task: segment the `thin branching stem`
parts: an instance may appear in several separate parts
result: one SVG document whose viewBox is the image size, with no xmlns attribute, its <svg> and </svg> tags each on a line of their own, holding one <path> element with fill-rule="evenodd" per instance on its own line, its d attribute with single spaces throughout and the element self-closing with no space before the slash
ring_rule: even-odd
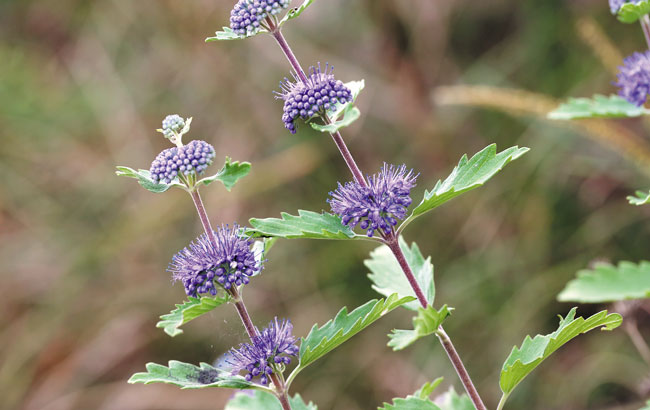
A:
<svg viewBox="0 0 650 410">
<path fill-rule="evenodd" d="M 232 287 L 229 292 L 233 298 L 235 307 L 250 339 L 254 344 L 253 340 L 259 335 L 259 331 L 254 325 L 240 294 L 236 287 Z M 194 189 L 190 193 L 203 227 L 212 245 L 216 248 L 217 242 L 208 216 L 199 193 L 198 189 Z M 281 403 L 283 410 L 291 410 L 284 381 L 273 372 L 269 377 L 273 383 L 275 390 L 275 394 Z"/>
</svg>

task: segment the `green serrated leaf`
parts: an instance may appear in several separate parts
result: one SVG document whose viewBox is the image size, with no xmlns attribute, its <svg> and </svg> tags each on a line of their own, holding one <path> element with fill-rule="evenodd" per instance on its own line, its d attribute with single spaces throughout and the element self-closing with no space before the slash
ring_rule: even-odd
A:
<svg viewBox="0 0 650 410">
<path fill-rule="evenodd" d="M 437 404 L 440 406 L 441 410 L 475 410 L 476 408 L 467 394 L 458 395 L 452 385 L 448 391 L 444 393 L 436 399 Z"/>
<path fill-rule="evenodd" d="M 230 158 L 226 157 L 225 163 L 221 170 L 215 175 L 201 179 L 196 183 L 199 184 L 208 185 L 217 180 L 223 183 L 223 184 L 229 192 L 237 182 L 238 180 L 248 175 L 251 169 L 251 164 L 247 162 L 242 162 L 236 161 L 232 162 Z"/>
<path fill-rule="evenodd" d="M 628 23 L 628 24 L 637 22 L 641 18 L 650 12 L 650 0 L 643 0 L 636 3 L 626 3 L 621 6 L 618 12 L 618 20 L 624 23 Z"/>
<path fill-rule="evenodd" d="M 310 211 L 298 210 L 298 216 L 294 216 L 287 213 L 281 213 L 282 219 L 272 218 L 263 219 L 253 218 L 248 221 L 253 228 L 246 231 L 246 233 L 253 237 L 278 237 L 290 239 L 297 238 L 324 239 L 365 239 L 361 236 L 356 234 L 347 226 L 342 224 L 340 217 L 327 213 L 318 213 Z"/>
<path fill-rule="evenodd" d="M 530 150 L 525 147 L 511 147 L 497 154 L 496 144 L 491 144 L 468 160 L 466 154 L 462 157 L 458 165 L 447 178 L 444 182 L 439 180 L 431 191 L 426 191 L 423 200 L 413 211 L 411 215 L 402 225 L 401 229 L 409 223 L 416 217 L 427 212 L 464 193 L 481 186 L 497 173 L 510 162 L 517 159 Z"/>
<path fill-rule="evenodd" d="M 298 17 L 304 12 L 307 7 L 309 7 L 314 0 L 304 0 L 302 4 L 298 7 L 292 8 L 279 23 L 280 26 L 284 24 L 286 22 L 290 20 L 294 19 Z"/>
<path fill-rule="evenodd" d="M 254 36 L 262 32 L 266 32 L 266 30 L 260 30 L 259 32 L 252 35 L 244 36 L 237 34 L 229 27 L 223 27 L 222 30 L 215 33 L 215 36 L 206 38 L 205 42 L 221 41 L 228 40 L 238 40 L 243 39 Z"/>
<path fill-rule="evenodd" d="M 146 366 L 147 372 L 136 373 L 127 381 L 131 384 L 144 383 L 142 384 L 161 383 L 171 384 L 186 389 L 197 389 L 211 387 L 216 387 L 240 389 L 256 388 L 254 384 L 245 380 L 244 377 L 233 375 L 229 372 L 225 372 L 215 368 L 206 363 L 202 363 L 198 366 L 177 361 L 169 361 L 168 367 L 153 363 L 148 363 Z"/>
<path fill-rule="evenodd" d="M 534 338 L 526 337 L 520 348 L 515 346 L 503 366 L 500 377 L 500 387 L 505 395 L 509 395 L 520 382 L 529 374 L 544 360 L 563 345 L 577 336 L 599 327 L 603 330 L 613 330 L 622 323 L 621 315 L 614 313 L 608 314 L 607 311 L 602 311 L 586 319 L 580 317 L 575 319 L 576 308 L 572 308 L 566 318 L 560 318 L 560 324 L 556 331 L 548 335 L 538 335 Z"/>
<path fill-rule="evenodd" d="M 384 403 L 383 407 L 381 407 L 377 410 L 442 410 L 429 399 L 422 399 L 415 397 L 411 396 L 407 398 L 394 398 L 392 404 Z"/>
<path fill-rule="evenodd" d="M 170 184 L 154 182 L 151 178 L 148 170 L 141 169 L 137 171 L 131 168 L 122 166 L 117 166 L 116 175 L 137 179 L 138 183 L 147 190 L 154 193 L 161 193 L 165 192 L 172 187 L 175 186 L 183 188 L 184 186 L 175 180 Z"/>
<path fill-rule="evenodd" d="M 250 391 L 236 393 L 233 398 L 229 400 L 224 409 L 225 410 L 282 410 L 282 406 L 276 397 L 272 394 L 261 391 Z M 310 402 L 306 404 L 298 393 L 289 399 L 292 410 L 317 410 L 317 406 Z"/>
<path fill-rule="evenodd" d="M 288 380 L 292 380 L 298 372 L 336 348 L 389 312 L 404 304 L 415 299 L 409 296 L 400 298 L 396 293 L 385 299 L 372 300 L 348 313 L 347 308 L 342 308 L 333 320 L 329 321 L 322 326 L 314 325 L 308 335 L 300 341 L 299 364 Z"/>
<path fill-rule="evenodd" d="M 595 94 L 593 98 L 570 98 L 567 102 L 562 104 L 556 109 L 548 114 L 548 119 L 559 120 L 585 119 L 592 118 L 615 118 L 636 117 L 649 114 L 650 110 L 634 105 L 618 95 L 603 96 Z"/>
<path fill-rule="evenodd" d="M 419 339 L 437 332 L 438 328 L 451 313 L 452 309 L 445 305 L 438 310 L 429 305 L 426 309 L 422 308 L 418 308 L 418 316 L 413 318 L 414 330 L 405 330 L 395 329 L 388 335 L 390 339 L 388 346 L 393 348 L 394 351 L 401 350 L 407 347 Z"/>
<path fill-rule="evenodd" d="M 345 86 L 350 89 L 353 98 L 351 102 L 336 105 L 335 109 L 328 111 L 328 116 L 332 124 L 323 125 L 310 122 L 310 125 L 316 130 L 322 132 L 333 133 L 337 132 L 340 128 L 346 127 L 350 125 L 359 118 L 361 113 L 354 105 L 355 102 L 358 96 L 365 86 L 365 80 L 346 82 Z"/>
<path fill-rule="evenodd" d="M 630 204 L 639 206 L 647 204 L 650 204 L 650 191 L 647 193 L 643 191 L 636 191 L 635 196 L 628 196 L 627 198 Z"/>
<path fill-rule="evenodd" d="M 371 252 L 370 258 L 364 261 L 365 266 L 372 272 L 368 276 L 373 283 L 372 288 L 384 296 L 389 296 L 395 292 L 401 296 L 416 296 L 395 257 L 388 246 L 383 245 Z M 411 249 L 400 235 L 399 244 L 407 261 L 430 306 L 433 304 L 435 297 L 434 268 L 431 262 L 431 258 L 424 259 L 416 243 L 412 243 Z M 420 306 L 420 302 L 414 301 L 403 306 L 416 312 Z"/>
<path fill-rule="evenodd" d="M 177 304 L 175 309 L 168 314 L 160 316 L 161 321 L 157 323 L 156 328 L 162 328 L 169 335 L 173 337 L 183 333 L 180 327 L 185 324 L 198 317 L 213 310 L 217 307 L 229 301 L 230 297 L 227 294 L 223 297 L 203 297 L 199 298 L 189 297 L 189 300 L 181 304 Z"/>
<path fill-rule="evenodd" d="M 439 377 L 432 382 L 427 382 L 419 389 L 412 395 L 414 396 L 423 399 L 429 398 L 431 395 L 444 379 L 443 377 Z"/>
<path fill-rule="evenodd" d="M 316 130 L 321 132 L 334 133 L 338 131 L 342 128 L 349 126 L 359 118 L 361 113 L 359 109 L 351 105 L 350 105 L 345 108 L 343 118 L 334 122 L 330 124 L 326 125 L 317 124 L 312 122 L 310 124 L 312 128 Z"/>
<path fill-rule="evenodd" d="M 650 262 L 644 260 L 638 264 L 630 262 L 621 262 L 616 266 L 606 263 L 597 264 L 592 270 L 582 270 L 577 273 L 577 278 L 570 281 L 558 296 L 558 300 L 564 302 L 599 303 L 612 302 L 622 300 L 646 298 L 650 297 Z"/>
</svg>

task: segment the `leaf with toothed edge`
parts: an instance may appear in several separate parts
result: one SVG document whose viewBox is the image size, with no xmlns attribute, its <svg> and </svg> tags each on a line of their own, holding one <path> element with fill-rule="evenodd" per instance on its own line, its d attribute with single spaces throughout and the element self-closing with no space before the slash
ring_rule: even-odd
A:
<svg viewBox="0 0 650 410">
<path fill-rule="evenodd" d="M 634 23 L 646 15 L 650 13 L 650 0 L 643 0 L 636 3 L 626 3 L 621 6 L 618 11 L 618 20 L 622 22 L 627 24 Z"/>
<path fill-rule="evenodd" d="M 444 393 L 436 398 L 436 402 L 442 410 L 475 410 L 476 408 L 468 395 L 464 393 L 460 395 L 456 392 L 452 385 L 448 391 Z"/>
<path fill-rule="evenodd" d="M 408 281 L 394 255 L 388 246 L 382 245 L 370 253 L 370 259 L 365 260 L 364 265 L 372 272 L 367 276 L 373 283 L 372 288 L 379 293 L 387 297 L 394 293 L 404 296 L 415 296 L 415 292 Z M 434 267 L 431 262 L 431 258 L 424 258 L 419 248 L 415 242 L 409 247 L 405 240 L 400 235 L 398 242 L 407 262 L 424 294 L 428 304 L 432 305 L 435 299 Z M 417 311 L 421 306 L 418 301 L 405 304 L 403 307 L 410 310 Z"/>
<path fill-rule="evenodd" d="M 291 380 L 304 368 L 333 350 L 376 321 L 386 314 L 400 306 L 415 299 L 409 296 L 400 298 L 396 293 L 385 299 L 372 300 L 348 313 L 347 308 L 342 308 L 334 319 L 330 320 L 322 326 L 314 325 L 308 335 L 301 339 L 298 365 L 289 378 Z"/>
<path fill-rule="evenodd" d="M 288 21 L 294 19 L 298 17 L 312 4 L 314 0 L 304 0 L 302 4 L 300 6 L 290 9 L 288 12 L 282 19 L 279 23 L 279 26 L 281 26 Z"/>
<path fill-rule="evenodd" d="M 127 383 L 136 384 L 140 383 L 144 384 L 159 383 L 171 384 L 186 389 L 198 389 L 212 387 L 217 387 L 237 389 L 245 389 L 256 388 L 257 386 L 250 382 L 246 381 L 244 377 L 239 376 L 217 369 L 206 363 L 202 363 L 198 366 L 177 361 L 169 361 L 168 367 L 153 363 L 149 363 L 145 366 L 148 371 L 134 374 Z"/>
<path fill-rule="evenodd" d="M 205 39 L 205 42 L 210 42 L 228 40 L 239 40 L 249 38 L 261 33 L 266 33 L 267 31 L 263 29 L 254 34 L 248 35 L 240 35 L 236 33 L 229 27 L 223 27 L 221 31 L 217 31 L 213 37 L 209 37 Z"/>
<path fill-rule="evenodd" d="M 226 157 L 225 162 L 221 170 L 215 175 L 201 179 L 196 183 L 198 184 L 208 185 L 217 180 L 223 183 L 223 184 L 229 192 L 240 179 L 248 175 L 251 169 L 251 164 L 247 162 L 232 161 L 230 157 Z"/>
<path fill-rule="evenodd" d="M 169 336 L 174 337 L 183 333 L 180 327 L 204 314 L 205 314 L 226 303 L 230 300 L 230 296 L 226 295 L 223 297 L 203 297 L 199 298 L 189 297 L 190 299 L 182 304 L 177 304 L 175 309 L 168 314 L 160 316 L 161 321 L 157 322 L 156 328 L 162 328 Z"/>
<path fill-rule="evenodd" d="M 428 306 L 426 309 L 422 308 L 418 308 L 418 316 L 413 318 L 414 330 L 407 330 L 395 329 L 388 335 L 390 339 L 388 346 L 393 348 L 394 351 L 402 350 L 421 338 L 436 333 L 439 327 L 451 313 L 453 309 L 445 305 L 437 311 L 433 306 Z"/>
<path fill-rule="evenodd" d="M 627 198 L 630 204 L 639 206 L 647 204 L 650 204 L 650 192 L 638 191 L 636 191 L 635 196 L 628 196 Z"/>
<path fill-rule="evenodd" d="M 169 184 L 154 182 L 151 177 L 149 171 L 141 169 L 137 171 L 131 168 L 122 166 L 117 166 L 116 176 L 123 176 L 136 179 L 141 186 L 151 192 L 156 193 L 162 193 L 175 186 L 177 187 L 184 188 L 184 185 L 180 184 L 177 178 Z"/>
<path fill-rule="evenodd" d="M 588 119 L 591 118 L 620 118 L 635 117 L 650 114 L 650 110 L 643 107 L 639 107 L 629 102 L 622 97 L 615 95 L 604 96 L 602 95 L 594 95 L 593 98 L 571 98 L 547 115 L 549 119 L 556 120 Z"/>
<path fill-rule="evenodd" d="M 263 219 L 253 218 L 248 221 L 252 227 L 248 229 L 244 232 L 252 237 L 278 237 L 290 239 L 297 238 L 324 239 L 367 239 L 365 236 L 357 235 L 347 226 L 342 224 L 341 218 L 335 215 L 324 212 L 318 213 L 310 211 L 298 210 L 298 217 L 287 213 L 281 213 L 282 218 L 269 218 Z"/>
<path fill-rule="evenodd" d="M 228 402 L 223 410 L 282 410 L 282 406 L 276 397 L 269 393 L 260 391 L 237 392 Z M 289 398 L 290 404 L 292 410 L 317 410 L 317 406 L 310 402 L 306 404 L 300 395 L 296 394 L 295 396 Z"/>
<path fill-rule="evenodd" d="M 476 154 L 470 159 L 464 154 L 459 163 L 444 181 L 439 180 L 431 191 L 426 191 L 420 204 L 416 206 L 409 217 L 403 222 L 398 231 L 400 231 L 415 218 L 431 210 L 464 193 L 481 186 L 505 167 L 510 162 L 517 159 L 530 150 L 525 147 L 520 148 L 515 146 L 498 153 L 496 144 L 491 144 Z"/>
<path fill-rule="evenodd" d="M 622 261 L 617 266 L 606 263 L 597 264 L 593 269 L 579 271 L 576 278 L 570 281 L 557 297 L 560 302 L 600 303 L 612 302 L 622 300 L 650 298 L 650 262 L 644 260 L 638 264 Z"/>
<path fill-rule="evenodd" d="M 386 403 L 383 404 L 384 407 L 379 408 L 378 410 L 454 410 L 453 408 L 443 409 L 439 407 L 430 400 L 430 397 L 433 392 L 444 379 L 441 377 L 430 383 L 427 383 L 419 389 L 415 393 L 404 398 L 394 398 L 392 404 Z"/>
<path fill-rule="evenodd" d="M 331 122 L 332 123 L 324 125 L 311 122 L 309 123 L 313 129 L 322 132 L 333 133 L 337 132 L 341 128 L 349 126 L 359 118 L 361 113 L 354 105 L 356 99 L 365 86 L 365 82 L 363 79 L 358 81 L 352 81 L 344 84 L 351 91 L 353 99 L 351 102 L 336 105 L 335 109 L 328 111 L 328 116 Z"/>
<path fill-rule="evenodd" d="M 538 335 L 533 338 L 527 335 L 520 348 L 515 346 L 503 365 L 499 383 L 502 391 L 507 397 L 519 383 L 543 361 L 567 342 L 581 334 L 600 327 L 604 330 L 612 330 L 621 325 L 622 319 L 620 314 L 602 311 L 586 319 L 580 317 L 575 319 L 576 309 L 574 306 L 564 319 L 560 317 L 560 324 L 556 331 L 547 335 Z"/>
</svg>

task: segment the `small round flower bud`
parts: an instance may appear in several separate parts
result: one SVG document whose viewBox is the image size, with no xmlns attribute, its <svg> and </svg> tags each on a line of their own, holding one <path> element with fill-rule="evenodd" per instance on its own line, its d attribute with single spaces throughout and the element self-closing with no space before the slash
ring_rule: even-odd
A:
<svg viewBox="0 0 650 410">
<path fill-rule="evenodd" d="M 260 272 L 262 267 L 251 247 L 252 241 L 240 236 L 239 225 L 235 224 L 232 229 L 223 225 L 214 232 L 217 244 L 216 248 L 205 233 L 200 236 L 192 243 L 174 256 L 167 270 L 172 273 L 173 281 L 182 281 L 187 295 L 195 297 L 201 294 L 217 295 L 215 283 L 227 289 L 249 283 L 250 277 Z"/>
<path fill-rule="evenodd" d="M 385 234 L 389 234 L 398 221 L 405 218 L 407 209 L 411 203 L 410 191 L 415 186 L 415 182 L 418 175 L 414 175 L 412 170 L 407 172 L 405 164 L 399 167 L 385 164 L 380 172 L 368 178 L 368 186 L 365 187 L 356 182 L 347 182 L 344 186 L 339 183 L 336 191 L 330 193 L 331 198 L 327 200 L 333 212 L 342 218 L 342 223 L 353 228 L 357 225 L 366 230 L 369 237 L 374 236 L 374 231 L 379 230 Z"/>
<path fill-rule="evenodd" d="M 618 94 L 629 102 L 638 106 L 642 106 L 646 101 L 650 88 L 650 50 L 643 53 L 637 52 L 625 58 L 623 66 L 618 67 L 620 71 L 617 77 L 618 82 L 614 83 L 619 89 Z"/>
<path fill-rule="evenodd" d="M 261 23 L 269 16 L 278 14 L 284 9 L 288 8 L 290 0 L 239 0 L 232 10 L 230 20 L 230 28 L 237 34 L 243 36 L 255 35 L 261 28 Z"/>
<path fill-rule="evenodd" d="M 213 160 L 216 155 L 213 146 L 204 141 L 194 140 L 186 145 L 179 147 L 172 147 L 161 152 L 152 163 L 150 169 L 150 174 L 153 181 L 158 182 L 171 183 L 179 174 L 188 175 L 192 173 L 200 175 L 212 164 Z"/>
<path fill-rule="evenodd" d="M 291 360 L 290 356 L 296 356 L 299 351 L 296 338 L 292 334 L 293 326 L 289 320 L 278 321 L 276 317 L 269 325 L 260 332 L 259 336 L 253 338 L 252 344 L 243 343 L 236 349 L 232 348 L 226 360 L 232 367 L 232 373 L 237 374 L 243 371 L 247 372 L 245 379 L 249 381 L 256 377 L 260 377 L 260 382 L 265 385 L 268 384 L 268 376 L 274 372 L 273 366 L 281 364 L 286 365 L 290 364 Z"/>
<path fill-rule="evenodd" d="M 302 82 L 295 73 L 293 82 L 286 78 L 281 84 L 281 92 L 277 93 L 279 98 L 284 100 L 283 114 L 282 119 L 287 129 L 292 133 L 296 132 L 296 120 L 301 119 L 306 121 L 314 117 L 325 115 L 327 111 L 335 108 L 337 104 L 352 102 L 353 98 L 351 90 L 333 76 L 333 68 L 326 64 L 326 68 L 323 72 L 319 63 L 318 68 L 311 66 L 309 72 L 306 83 Z"/>
<path fill-rule="evenodd" d="M 162 131 L 166 138 L 173 138 L 174 134 L 181 131 L 185 125 L 185 120 L 177 114 L 169 115 L 163 120 L 162 125 Z"/>
</svg>

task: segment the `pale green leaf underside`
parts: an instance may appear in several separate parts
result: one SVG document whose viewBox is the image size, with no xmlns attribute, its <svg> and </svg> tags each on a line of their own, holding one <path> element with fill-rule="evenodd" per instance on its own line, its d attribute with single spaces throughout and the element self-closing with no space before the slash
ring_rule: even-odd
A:
<svg viewBox="0 0 650 410">
<path fill-rule="evenodd" d="M 304 0 L 302 4 L 298 7 L 297 7 L 290 9 L 288 13 L 283 18 L 280 22 L 279 24 L 282 25 L 287 21 L 291 20 L 300 16 L 305 10 L 308 7 L 312 4 L 314 0 Z"/>
<path fill-rule="evenodd" d="M 224 410 L 282 410 L 282 406 L 276 397 L 269 393 L 261 391 L 250 391 L 248 392 L 238 392 L 226 405 Z M 292 410 L 317 410 L 317 407 L 310 401 L 307 405 L 298 393 L 294 396 L 289 399 Z"/>
<path fill-rule="evenodd" d="M 275 218 L 262 219 L 254 218 L 248 220 L 253 229 L 249 229 L 245 232 L 253 237 L 278 237 L 290 239 L 297 238 L 324 239 L 356 239 L 360 237 L 353 232 L 348 226 L 342 224 L 340 217 L 327 213 L 318 213 L 310 211 L 298 210 L 298 217 L 287 213 L 281 213 L 281 219 Z"/>
<path fill-rule="evenodd" d="M 437 398 L 436 397 L 436 401 L 441 410 L 475 410 L 475 407 L 472 402 L 470 398 L 465 394 L 459 395 L 452 386 L 450 389 L 446 392 Z"/>
<path fill-rule="evenodd" d="M 561 318 L 559 327 L 556 331 L 548 335 L 538 335 L 533 339 L 527 336 L 520 348 L 515 346 L 503 366 L 500 377 L 500 388 L 506 394 L 510 394 L 518 384 L 544 360 L 564 344 L 579 335 L 599 327 L 603 330 L 613 330 L 621 324 L 623 318 L 618 314 L 614 313 L 608 314 L 607 311 L 602 311 L 586 319 L 580 317 L 575 319 L 576 308 L 572 308 L 565 319 Z"/>
<path fill-rule="evenodd" d="M 646 193 L 647 192 L 641 191 L 637 191 L 634 196 L 628 196 L 627 198 L 630 204 L 639 206 L 647 204 L 650 204 L 650 191 Z"/>
<path fill-rule="evenodd" d="M 408 330 L 395 329 L 388 335 L 390 339 L 388 346 L 393 348 L 394 351 L 401 350 L 407 347 L 419 339 L 435 333 L 438 328 L 451 313 L 452 308 L 449 308 L 445 305 L 438 310 L 429 305 L 426 309 L 422 308 L 418 308 L 418 316 L 413 318 L 414 330 Z"/>
<path fill-rule="evenodd" d="M 415 297 L 415 293 L 409 283 L 395 257 L 388 246 L 382 245 L 370 253 L 370 258 L 364 261 L 365 266 L 372 272 L 367 275 L 373 284 L 372 288 L 386 297 L 396 292 L 400 297 L 409 296 Z M 399 244 L 411 269 L 424 293 L 430 306 L 434 303 L 435 296 L 434 269 L 430 257 L 425 259 L 415 242 L 410 248 L 400 235 Z M 416 312 L 420 306 L 420 302 L 414 301 L 403 306 Z"/>
<path fill-rule="evenodd" d="M 618 18 L 620 22 L 627 23 L 634 23 L 647 14 L 650 13 L 650 0 L 645 0 L 638 3 L 639 4 L 630 3 L 626 3 L 622 5 L 618 12 Z"/>
<path fill-rule="evenodd" d="M 612 302 L 622 300 L 646 298 L 650 297 L 650 262 L 644 260 L 638 264 L 623 261 L 616 266 L 605 263 L 596 265 L 593 270 L 582 270 L 577 273 L 577 277 L 569 282 L 558 296 L 558 300 L 564 302 L 599 303 Z"/>
<path fill-rule="evenodd" d="M 245 176 L 250 172 L 251 164 L 247 162 L 231 161 L 230 157 L 226 157 L 224 165 L 217 174 L 200 179 L 197 184 L 208 185 L 215 181 L 219 181 L 223 183 L 226 189 L 230 191 L 237 181 Z M 129 167 L 117 166 L 116 175 L 137 179 L 140 185 L 151 192 L 158 193 L 162 193 L 173 187 L 186 188 L 179 181 L 178 177 L 168 184 L 163 182 L 159 183 L 152 180 L 149 171 L 141 169 L 137 171 Z"/>
<path fill-rule="evenodd" d="M 206 363 L 202 363 L 198 366 L 177 361 L 169 361 L 169 367 L 149 362 L 146 366 L 147 372 L 136 373 L 127 381 L 131 384 L 144 383 L 142 384 L 160 383 L 171 384 L 186 389 L 197 389 L 211 387 L 217 387 L 239 389 L 254 388 L 254 384 L 246 381 L 243 377 L 230 375 L 230 372 L 225 372 L 218 370 Z"/>
<path fill-rule="evenodd" d="M 358 96 L 365 86 L 365 80 L 346 82 L 345 86 L 350 89 L 353 99 L 352 101 L 344 104 L 337 104 L 335 109 L 328 112 L 328 116 L 332 124 L 322 125 L 310 121 L 310 125 L 316 130 L 321 132 L 334 133 L 340 129 L 350 125 L 360 117 L 360 110 L 354 106 L 354 104 Z"/>
<path fill-rule="evenodd" d="M 463 156 L 458 165 L 444 181 L 439 181 L 431 191 L 426 191 L 423 199 L 419 205 L 415 208 L 405 224 L 414 218 L 439 206 L 459 195 L 481 186 L 502 169 L 507 164 L 525 154 L 529 149 L 525 147 L 520 148 L 515 146 L 498 153 L 496 144 L 491 144 L 468 160 L 467 155 Z"/>
<path fill-rule="evenodd" d="M 236 40 L 245 39 L 267 31 L 263 29 L 256 33 L 251 35 L 245 35 L 245 36 L 237 34 L 229 27 L 223 27 L 222 30 L 215 33 L 215 36 L 206 38 L 204 42 L 209 42 L 227 40 Z"/>
<path fill-rule="evenodd" d="M 648 110 L 643 107 L 638 107 L 617 95 L 604 96 L 595 94 L 593 98 L 571 98 L 556 109 L 548 114 L 548 119 L 559 120 L 584 119 L 595 118 L 615 118 L 636 117 L 649 114 L 650 110 Z"/>
<path fill-rule="evenodd" d="M 334 319 L 329 321 L 320 327 L 314 325 L 308 335 L 301 340 L 298 368 L 293 372 L 296 373 L 342 344 L 389 312 L 414 299 L 410 297 L 400 298 L 396 293 L 385 299 L 372 300 L 348 313 L 347 308 L 341 309 Z"/>
<path fill-rule="evenodd" d="M 161 321 L 157 323 L 156 327 L 161 328 L 169 335 L 173 337 L 183 333 L 180 327 L 192 320 L 202 315 L 211 311 L 221 305 L 228 302 L 229 296 L 221 297 L 203 297 L 199 298 L 189 297 L 189 300 L 181 304 L 177 304 L 175 309 L 168 314 L 160 316 Z"/>
</svg>

